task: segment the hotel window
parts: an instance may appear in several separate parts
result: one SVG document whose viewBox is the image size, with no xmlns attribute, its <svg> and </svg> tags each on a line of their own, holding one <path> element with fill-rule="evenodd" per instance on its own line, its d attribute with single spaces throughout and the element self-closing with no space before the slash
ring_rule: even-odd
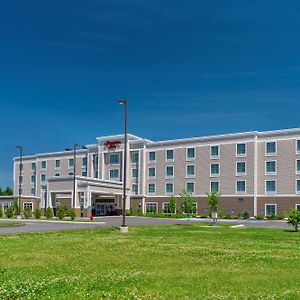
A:
<svg viewBox="0 0 300 300">
<path fill-rule="evenodd" d="M 137 178 L 138 176 L 138 169 L 137 168 L 133 168 L 132 171 L 132 177 Z"/>
<path fill-rule="evenodd" d="M 139 153 L 137 152 L 132 152 L 131 155 L 131 163 L 138 163 L 139 157 Z"/>
<path fill-rule="evenodd" d="M 267 157 L 269 155 L 276 155 L 276 142 L 266 142 L 266 153 Z"/>
<path fill-rule="evenodd" d="M 118 154 L 110 154 L 109 156 L 109 160 L 110 164 L 119 164 L 120 162 L 120 155 Z"/>
<path fill-rule="evenodd" d="M 300 204 L 296 204 L 295 207 L 296 210 L 299 211 L 300 211 Z"/>
<path fill-rule="evenodd" d="M 174 159 L 174 150 L 166 150 L 166 160 L 169 161 L 173 161 Z"/>
<path fill-rule="evenodd" d="M 236 147 L 236 156 L 246 156 L 246 144 L 244 143 L 239 143 L 241 144 L 237 144 Z"/>
<path fill-rule="evenodd" d="M 68 166 L 69 168 L 74 166 L 74 158 L 69 158 L 68 161 Z"/>
<path fill-rule="evenodd" d="M 187 165 L 186 168 L 186 176 L 189 177 L 194 177 L 195 175 L 195 165 Z"/>
<path fill-rule="evenodd" d="M 132 184 L 132 189 L 131 187 L 132 194 L 136 194 L 137 196 L 138 192 L 138 184 Z"/>
<path fill-rule="evenodd" d="M 217 145 L 213 145 L 215 146 L 211 146 L 211 149 L 210 154 L 211 158 L 218 158 L 219 156 L 219 146 Z"/>
<path fill-rule="evenodd" d="M 31 183 L 34 184 L 35 184 L 36 180 L 36 176 L 34 175 L 32 175 L 31 178 Z"/>
<path fill-rule="evenodd" d="M 31 202 L 24 202 L 23 205 L 23 209 L 30 208 L 32 211 L 33 207 L 33 203 Z"/>
<path fill-rule="evenodd" d="M 162 205 L 162 209 L 164 213 L 170 213 L 169 204 L 169 202 L 163 202 Z"/>
<path fill-rule="evenodd" d="M 236 184 L 236 191 L 239 195 L 241 193 L 245 194 L 246 192 L 246 181 L 237 181 Z"/>
<path fill-rule="evenodd" d="M 173 194 L 173 183 L 166 183 L 165 189 L 166 187 L 165 191 L 166 189 L 166 194 Z"/>
<path fill-rule="evenodd" d="M 211 173 L 210 176 L 219 176 L 220 172 L 220 164 L 218 163 L 214 164 L 211 164 L 210 173 Z"/>
<path fill-rule="evenodd" d="M 60 173 L 55 173 L 55 176 L 58 177 L 60 176 Z"/>
<path fill-rule="evenodd" d="M 46 169 L 47 165 L 47 162 L 46 161 L 42 161 L 41 163 L 41 167 L 42 169 Z"/>
<path fill-rule="evenodd" d="M 36 171 L 36 164 L 34 161 L 31 165 L 31 169 L 32 171 Z"/>
<path fill-rule="evenodd" d="M 87 172 L 86 171 L 82 171 L 82 175 L 83 177 L 87 177 Z"/>
<path fill-rule="evenodd" d="M 87 157 L 86 156 L 82 158 L 82 166 L 87 166 Z"/>
<path fill-rule="evenodd" d="M 152 184 L 148 184 L 148 194 L 155 194 L 156 192 L 156 188 L 155 184 L 151 183 Z"/>
<path fill-rule="evenodd" d="M 220 185 L 218 181 L 212 181 L 210 184 L 210 188 L 211 192 L 215 192 L 220 190 L 219 184 Z"/>
<path fill-rule="evenodd" d="M 236 165 L 236 174 L 239 175 L 245 175 L 246 173 L 246 162 L 237 162 Z"/>
<path fill-rule="evenodd" d="M 31 188 L 31 196 L 35 196 L 35 188 L 33 188 L 35 187 Z"/>
<path fill-rule="evenodd" d="M 266 193 L 275 193 L 276 191 L 276 181 L 274 180 L 266 180 L 265 185 L 265 189 Z"/>
<path fill-rule="evenodd" d="M 183 208 L 183 213 L 194 213 L 194 215 L 197 211 L 197 203 L 195 202 L 192 207 L 188 207 L 185 205 L 183 205 L 182 210 Z"/>
<path fill-rule="evenodd" d="M 300 174 L 300 160 L 296 160 L 296 173 L 299 174 Z"/>
<path fill-rule="evenodd" d="M 41 178 L 40 176 L 41 182 L 45 182 L 46 180 L 46 175 L 45 174 L 41 174 Z"/>
<path fill-rule="evenodd" d="M 296 193 L 299 194 L 300 194 L 300 180 L 296 180 Z"/>
<path fill-rule="evenodd" d="M 74 176 L 74 173 L 73 172 L 69 172 L 68 175 L 69 176 Z"/>
<path fill-rule="evenodd" d="M 265 170 L 266 174 L 276 174 L 276 161 L 266 161 L 265 164 Z"/>
<path fill-rule="evenodd" d="M 166 177 L 169 178 L 173 178 L 174 176 L 174 167 L 172 166 L 167 166 L 166 169 Z"/>
<path fill-rule="evenodd" d="M 111 169 L 109 172 L 109 174 L 110 180 L 117 181 L 119 180 L 119 169 Z"/>
<path fill-rule="evenodd" d="M 265 207 L 265 216 L 267 216 L 276 215 L 277 213 L 277 209 L 276 204 L 266 204 Z"/>
<path fill-rule="evenodd" d="M 296 153 L 299 154 L 300 154 L 300 140 L 296 140 Z"/>
<path fill-rule="evenodd" d="M 60 168 L 60 160 L 56 160 L 55 163 L 55 168 L 58 169 Z"/>
<path fill-rule="evenodd" d="M 186 151 L 186 156 L 187 160 L 191 160 L 195 159 L 195 148 L 187 148 Z"/>
<path fill-rule="evenodd" d="M 152 151 L 150 153 L 149 151 L 148 157 L 150 162 L 152 162 L 156 161 L 156 152 Z"/>
<path fill-rule="evenodd" d="M 146 203 L 146 213 L 156 213 L 157 211 L 157 203 Z"/>
<path fill-rule="evenodd" d="M 187 182 L 186 185 L 186 191 L 192 194 L 194 194 L 195 190 L 195 183 L 193 182 Z"/>
<path fill-rule="evenodd" d="M 156 168 L 154 167 L 150 167 L 152 168 L 148 168 L 148 177 L 151 178 L 155 178 L 156 176 Z"/>
</svg>

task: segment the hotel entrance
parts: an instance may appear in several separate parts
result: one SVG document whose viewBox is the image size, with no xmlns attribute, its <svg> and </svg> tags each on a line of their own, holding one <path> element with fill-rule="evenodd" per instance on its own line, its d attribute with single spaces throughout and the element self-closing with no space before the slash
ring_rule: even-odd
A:
<svg viewBox="0 0 300 300">
<path fill-rule="evenodd" d="M 116 205 L 114 199 L 96 199 L 93 201 L 92 210 L 93 216 L 108 216 L 115 215 L 116 213 Z"/>
</svg>

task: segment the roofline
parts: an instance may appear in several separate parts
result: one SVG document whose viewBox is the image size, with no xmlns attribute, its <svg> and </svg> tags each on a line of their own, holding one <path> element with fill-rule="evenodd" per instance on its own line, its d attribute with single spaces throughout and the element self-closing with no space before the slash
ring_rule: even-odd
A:
<svg viewBox="0 0 300 300">
<path fill-rule="evenodd" d="M 99 142 L 99 140 L 103 140 L 113 138 L 123 138 L 124 136 L 124 134 L 118 134 L 114 135 L 102 136 L 96 138 Z M 129 133 L 128 132 L 127 136 L 130 137 L 134 139 L 143 140 L 143 138 L 137 136 Z"/>
</svg>

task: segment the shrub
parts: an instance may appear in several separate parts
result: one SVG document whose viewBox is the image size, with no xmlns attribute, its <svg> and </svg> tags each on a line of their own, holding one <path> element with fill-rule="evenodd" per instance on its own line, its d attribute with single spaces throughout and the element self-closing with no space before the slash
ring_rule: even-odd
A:
<svg viewBox="0 0 300 300">
<path fill-rule="evenodd" d="M 0 209 L 0 218 L 3 217 L 3 211 L 1 206 Z"/>
<path fill-rule="evenodd" d="M 256 218 L 258 220 L 263 220 L 264 218 L 264 216 L 262 215 L 257 215 Z"/>
<path fill-rule="evenodd" d="M 66 216 L 66 210 L 64 206 L 60 206 L 57 211 L 57 215 L 56 213 L 57 217 L 61 220 L 65 218 L 64 217 Z"/>
<path fill-rule="evenodd" d="M 41 210 L 36 208 L 34 211 L 34 215 L 36 219 L 40 219 L 41 215 Z"/>
<path fill-rule="evenodd" d="M 28 207 L 26 207 L 25 209 L 24 207 L 23 214 L 26 220 L 27 219 L 28 219 L 32 217 L 32 209 Z"/>
<path fill-rule="evenodd" d="M 291 209 L 288 215 L 288 220 L 287 222 L 293 226 L 296 232 L 299 230 L 300 220 L 300 211 L 299 211 L 295 209 Z"/>
<path fill-rule="evenodd" d="M 12 218 L 14 214 L 14 211 L 12 207 L 10 207 L 6 209 L 5 213 L 7 218 Z"/>
<path fill-rule="evenodd" d="M 45 215 L 47 219 L 51 219 L 53 216 L 53 211 L 51 207 L 48 207 L 45 212 Z"/>
<path fill-rule="evenodd" d="M 68 216 L 72 219 L 70 220 L 75 220 L 76 216 L 76 213 L 74 208 L 69 208 L 68 211 Z"/>
<path fill-rule="evenodd" d="M 223 218 L 226 219 L 232 219 L 233 215 L 232 217 L 230 214 L 225 214 Z"/>
<path fill-rule="evenodd" d="M 244 210 L 242 214 L 242 218 L 245 219 L 249 219 L 250 215 L 248 210 Z"/>
<path fill-rule="evenodd" d="M 168 206 L 168 213 L 175 213 L 176 209 L 176 200 L 175 196 L 171 196 L 169 199 Z"/>
</svg>

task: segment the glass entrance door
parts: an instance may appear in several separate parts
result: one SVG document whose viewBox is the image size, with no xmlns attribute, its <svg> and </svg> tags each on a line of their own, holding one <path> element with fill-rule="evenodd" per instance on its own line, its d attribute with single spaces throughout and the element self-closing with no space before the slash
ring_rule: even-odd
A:
<svg viewBox="0 0 300 300">
<path fill-rule="evenodd" d="M 95 215 L 97 216 L 101 216 L 110 215 L 114 212 L 114 203 L 96 203 Z"/>
</svg>

